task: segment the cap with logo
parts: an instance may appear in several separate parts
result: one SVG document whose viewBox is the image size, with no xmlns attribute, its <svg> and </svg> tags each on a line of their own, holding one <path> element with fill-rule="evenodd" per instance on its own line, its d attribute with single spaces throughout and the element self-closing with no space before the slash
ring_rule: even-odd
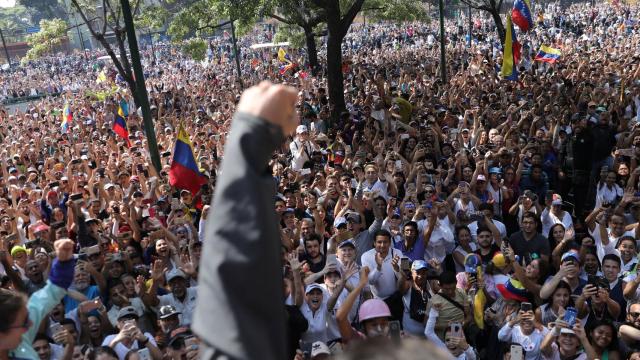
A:
<svg viewBox="0 0 640 360">
<path fill-rule="evenodd" d="M 124 318 L 129 318 L 133 319 L 133 318 L 137 319 L 139 316 L 137 312 L 134 307 L 130 306 L 128 306 L 121 308 L 118 312 L 118 314 L 117 319 L 120 320 Z"/>
<path fill-rule="evenodd" d="M 166 319 L 172 316 L 178 315 L 182 313 L 178 311 L 177 311 L 175 307 L 172 305 L 165 305 L 160 308 L 159 313 L 159 318 L 162 319 Z"/>
<path fill-rule="evenodd" d="M 180 269 L 174 268 L 166 274 L 166 278 L 167 282 L 169 282 L 176 278 L 181 278 L 186 279 L 186 274 L 182 271 Z"/>
</svg>

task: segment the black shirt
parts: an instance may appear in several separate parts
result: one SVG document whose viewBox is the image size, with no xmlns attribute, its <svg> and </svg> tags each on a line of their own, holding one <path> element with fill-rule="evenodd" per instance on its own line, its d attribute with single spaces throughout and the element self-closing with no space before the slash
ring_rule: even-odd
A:
<svg viewBox="0 0 640 360">
<path fill-rule="evenodd" d="M 518 231 L 511 236 L 509 240 L 510 245 L 514 251 L 515 254 L 521 256 L 530 257 L 534 253 L 539 255 L 543 255 L 550 256 L 550 248 L 548 239 L 547 239 L 538 233 L 536 233 L 534 237 L 527 241 L 524 236 L 522 231 Z"/>
</svg>

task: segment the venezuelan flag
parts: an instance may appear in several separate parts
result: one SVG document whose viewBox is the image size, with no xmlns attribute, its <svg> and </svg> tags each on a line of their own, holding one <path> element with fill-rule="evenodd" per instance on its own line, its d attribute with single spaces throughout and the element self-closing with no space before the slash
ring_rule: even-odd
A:
<svg viewBox="0 0 640 360">
<path fill-rule="evenodd" d="M 65 105 L 63 111 L 62 117 L 61 132 L 64 133 L 68 133 L 69 129 L 69 124 L 71 123 L 73 116 L 69 103 L 66 100 Z"/>
<path fill-rule="evenodd" d="M 515 0 L 512 10 L 511 15 L 513 22 L 519 27 L 521 31 L 526 32 L 532 28 L 533 28 L 534 24 L 531 12 L 531 5 L 530 0 Z"/>
<path fill-rule="evenodd" d="M 127 146 L 131 147 L 130 146 L 129 135 L 127 126 L 126 121 L 126 116 L 124 111 L 121 105 L 119 105 L 116 113 L 114 122 L 113 127 L 113 131 L 122 138 L 126 140 Z"/>
<path fill-rule="evenodd" d="M 283 75 L 288 71 L 294 68 L 296 64 L 290 63 L 289 64 L 280 66 L 279 71 L 280 75 Z"/>
<path fill-rule="evenodd" d="M 520 45 L 515 37 L 513 26 L 510 15 L 507 15 L 506 33 L 504 45 L 503 54 L 501 74 L 503 78 L 508 80 L 517 81 L 518 79 L 517 64 L 519 60 L 520 50 Z"/>
<path fill-rule="evenodd" d="M 535 58 L 536 61 L 551 63 L 556 63 L 561 56 L 561 51 L 558 49 L 552 48 L 542 44 Z"/>
<path fill-rule="evenodd" d="M 201 186 L 207 183 L 207 179 L 202 175 L 196 162 L 191 141 L 189 136 L 182 126 L 180 126 L 175 144 L 171 166 L 169 173 L 169 179 L 170 185 L 182 189 L 188 190 L 194 195 L 198 192 Z"/>
<path fill-rule="evenodd" d="M 286 62 L 290 63 L 292 62 L 289 55 L 284 49 L 280 47 L 278 51 L 278 58 L 280 62 Z"/>
</svg>

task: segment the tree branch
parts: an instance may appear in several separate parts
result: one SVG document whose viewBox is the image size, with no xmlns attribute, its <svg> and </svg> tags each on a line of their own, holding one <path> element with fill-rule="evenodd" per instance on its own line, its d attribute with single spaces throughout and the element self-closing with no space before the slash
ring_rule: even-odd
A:
<svg viewBox="0 0 640 360">
<path fill-rule="evenodd" d="M 223 27 L 232 23 L 232 20 L 231 20 L 218 24 L 214 25 L 210 25 L 208 24 L 203 26 L 196 29 L 196 31 L 200 31 L 206 29 L 215 29 Z"/>
<path fill-rule="evenodd" d="M 275 14 L 268 14 L 268 16 L 283 23 L 291 25 L 297 25 L 297 22 L 296 22 L 289 20 L 286 19 Z"/>
<path fill-rule="evenodd" d="M 341 37 L 344 37 L 353 21 L 359 12 L 362 8 L 364 0 L 355 0 L 354 2 L 345 15 L 340 19 L 341 25 L 340 24 L 341 30 Z"/>
</svg>

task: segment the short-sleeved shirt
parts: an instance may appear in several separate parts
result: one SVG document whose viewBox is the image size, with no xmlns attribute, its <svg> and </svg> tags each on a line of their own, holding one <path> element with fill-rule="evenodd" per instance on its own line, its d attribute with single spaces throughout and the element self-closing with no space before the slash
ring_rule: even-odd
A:
<svg viewBox="0 0 640 360">
<path fill-rule="evenodd" d="M 464 322 L 464 311 L 439 294 L 435 294 L 429 303 L 428 307 L 429 311 L 434 304 L 442 304 L 436 324 L 436 328 L 442 328 L 453 322 Z M 464 307 L 467 307 L 467 297 L 463 290 L 456 288 L 455 297 L 452 299 Z M 444 332 L 436 330 L 436 334 L 442 339 L 444 339 Z"/>
<path fill-rule="evenodd" d="M 129 348 L 120 341 L 113 349 L 118 355 L 119 360 L 124 360 L 127 353 L 131 350 L 136 350 L 141 348 L 137 340 L 133 342 L 131 347 Z M 102 346 L 109 346 L 110 342 L 118 335 L 114 334 L 106 337 L 102 343 Z M 153 336 L 148 333 L 144 333 L 148 341 L 155 346 L 158 346 Z"/>
<path fill-rule="evenodd" d="M 522 231 L 518 231 L 511 236 L 509 240 L 509 244 L 513 249 L 515 254 L 521 256 L 529 256 L 534 253 L 539 255 L 543 255 L 550 256 L 550 248 L 549 241 L 545 237 L 538 233 L 532 238 L 528 240 L 525 239 Z"/>
<path fill-rule="evenodd" d="M 184 301 L 179 300 L 171 293 L 164 295 L 158 297 L 159 301 L 159 306 L 158 304 L 157 309 L 165 305 L 171 305 L 175 307 L 177 311 L 181 313 L 179 316 L 181 325 L 186 326 L 190 325 L 192 322 L 192 317 L 195 310 L 197 295 L 197 287 L 191 287 L 186 289 L 186 293 Z"/>
</svg>

